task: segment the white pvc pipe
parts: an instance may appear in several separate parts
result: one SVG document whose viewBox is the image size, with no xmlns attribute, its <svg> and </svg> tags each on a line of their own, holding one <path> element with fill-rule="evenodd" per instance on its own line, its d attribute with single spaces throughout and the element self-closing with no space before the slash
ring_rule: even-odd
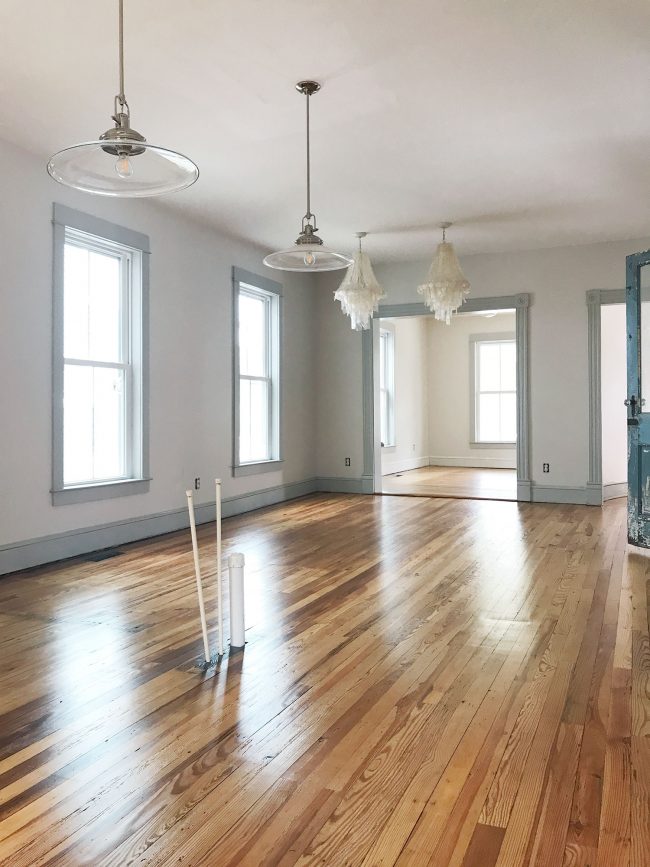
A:
<svg viewBox="0 0 650 867">
<path fill-rule="evenodd" d="M 230 642 L 231 650 L 238 650 L 243 649 L 245 642 L 245 620 L 244 597 L 244 568 L 245 562 L 243 553 L 234 553 L 229 556 L 228 563 L 229 572 L 230 608 Z"/>
<path fill-rule="evenodd" d="M 205 657 L 205 661 L 209 664 L 211 660 L 203 595 L 198 546 L 196 532 L 196 528 L 193 499 L 193 494 L 191 490 L 187 490 L 186 493 L 188 504 L 193 553 L 197 591 Z"/>
<path fill-rule="evenodd" d="M 215 479 L 216 495 L 216 549 L 217 571 L 217 605 L 218 627 L 218 653 L 221 657 L 224 653 L 223 628 L 222 580 L 222 529 L 221 525 L 222 517 L 222 484 L 220 479 Z"/>
</svg>

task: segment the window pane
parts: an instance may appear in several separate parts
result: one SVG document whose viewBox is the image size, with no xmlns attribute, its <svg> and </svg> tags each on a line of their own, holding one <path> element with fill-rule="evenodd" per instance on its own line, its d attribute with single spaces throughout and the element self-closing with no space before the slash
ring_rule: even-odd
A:
<svg viewBox="0 0 650 867">
<path fill-rule="evenodd" d="M 240 374 L 251 376 L 266 376 L 267 342 L 267 315 L 268 303 L 265 299 L 240 293 L 238 309 L 239 321 L 239 346 Z"/>
<path fill-rule="evenodd" d="M 496 391 L 500 390 L 500 348 L 498 343 L 481 343 L 479 346 L 479 391 Z"/>
<path fill-rule="evenodd" d="M 241 463 L 265 460 L 270 459 L 269 446 L 268 404 L 269 388 L 269 383 L 264 381 L 240 379 L 240 421 L 239 458 Z"/>
<path fill-rule="evenodd" d="M 515 391 L 516 387 L 516 350 L 514 341 L 510 342 L 501 343 L 501 390 L 506 391 Z"/>
<path fill-rule="evenodd" d="M 386 391 L 382 388 L 380 391 L 380 422 L 381 432 L 380 430 L 381 441 L 384 445 L 388 444 L 389 435 L 388 422 L 388 397 Z"/>
<path fill-rule="evenodd" d="M 64 355 L 69 358 L 121 362 L 121 257 L 96 252 L 68 243 L 64 250 Z"/>
<path fill-rule="evenodd" d="M 497 394 L 483 394 L 479 396 L 479 441 L 490 442 L 498 441 L 500 438 L 500 396 Z"/>
<path fill-rule="evenodd" d="M 501 394 L 500 423 L 500 440 L 507 442 L 512 442 L 516 441 L 516 397 L 514 393 Z"/>
<path fill-rule="evenodd" d="M 64 484 L 71 484 L 126 477 L 124 449 L 125 439 L 124 384 L 124 371 L 120 369 L 70 365 L 66 365 L 64 376 Z"/>
<path fill-rule="evenodd" d="M 121 261 L 118 257 L 89 252 L 89 357 L 93 360 L 123 362 L 121 348 Z"/>
</svg>

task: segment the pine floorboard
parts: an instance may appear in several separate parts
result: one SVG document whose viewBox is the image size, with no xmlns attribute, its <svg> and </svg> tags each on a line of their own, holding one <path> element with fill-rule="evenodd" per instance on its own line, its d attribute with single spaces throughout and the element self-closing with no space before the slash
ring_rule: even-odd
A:
<svg viewBox="0 0 650 867">
<path fill-rule="evenodd" d="M 118 557 L 98 562 L 72 560 L 0 578 L 0 864 L 7 867 L 156 865 L 389 867 L 650 867 L 650 554 L 626 545 L 624 501 L 593 507 L 396 497 L 367 497 L 319 494 L 224 521 L 224 555 L 241 550 L 246 556 L 247 646 L 205 673 L 196 666 L 202 650 L 188 531 L 125 546 Z M 211 632 L 214 645 L 214 524 L 198 529 Z"/>
</svg>

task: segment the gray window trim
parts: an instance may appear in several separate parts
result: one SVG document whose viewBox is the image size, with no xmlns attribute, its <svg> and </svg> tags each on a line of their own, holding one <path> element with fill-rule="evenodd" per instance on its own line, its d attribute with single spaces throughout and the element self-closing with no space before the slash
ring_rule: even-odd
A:
<svg viewBox="0 0 650 867">
<path fill-rule="evenodd" d="M 95 501 L 135 494 L 145 493 L 149 490 L 150 474 L 149 449 L 149 238 L 143 234 L 54 202 L 53 209 L 53 307 L 52 358 L 52 477 L 51 494 L 53 506 Z M 130 248 L 141 255 L 141 279 L 139 289 L 139 304 L 133 304 L 133 333 L 140 337 L 136 344 L 140 381 L 140 388 L 135 398 L 134 423 L 140 426 L 141 450 L 140 471 L 137 478 L 74 486 L 63 486 L 63 385 L 64 363 L 63 336 L 63 293 L 64 289 L 63 254 L 66 228 L 75 229 Z"/>
<path fill-rule="evenodd" d="M 470 396 L 470 419 L 469 446 L 473 449 L 516 449 L 516 441 L 499 441 L 493 442 L 476 440 L 476 343 L 491 342 L 513 341 L 516 347 L 516 332 L 473 334 L 469 336 L 470 358 L 469 372 L 470 378 L 469 388 Z"/>
<path fill-rule="evenodd" d="M 232 476 L 237 477 L 249 476 L 276 471 L 282 468 L 282 401 L 283 291 L 282 285 L 267 278 L 233 265 L 232 272 L 232 369 L 233 373 L 232 452 Z M 272 391 L 275 411 L 272 415 L 272 435 L 274 458 L 267 461 L 240 464 L 238 451 L 239 435 L 239 399 L 238 302 L 240 283 L 265 291 L 276 298 L 276 303 L 271 304 L 271 329 L 277 340 L 277 351 L 271 354 L 271 379 L 275 386 Z"/>
</svg>

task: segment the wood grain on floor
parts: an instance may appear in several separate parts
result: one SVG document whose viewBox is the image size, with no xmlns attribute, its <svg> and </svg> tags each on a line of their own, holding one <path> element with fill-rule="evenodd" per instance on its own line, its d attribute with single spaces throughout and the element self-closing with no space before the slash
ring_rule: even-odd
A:
<svg viewBox="0 0 650 867">
<path fill-rule="evenodd" d="M 246 556 L 248 625 L 246 649 L 205 674 L 195 667 L 201 648 L 188 532 L 125 546 L 123 555 L 97 563 L 71 561 L 0 579 L 0 863 L 9 867 L 108 865 L 266 865 L 516 867 L 639 867 L 650 864 L 650 655 L 648 631 L 649 554 L 626 547 L 625 505 L 615 501 L 602 508 L 414 498 L 316 495 L 224 522 L 225 553 L 240 549 Z M 214 611 L 214 525 L 199 528 L 209 610 Z"/>
<path fill-rule="evenodd" d="M 430 466 L 388 475 L 382 477 L 382 493 L 432 497 L 511 500 L 517 500 L 517 485 L 516 470 L 512 469 L 451 467 L 440 467 Z"/>
</svg>

